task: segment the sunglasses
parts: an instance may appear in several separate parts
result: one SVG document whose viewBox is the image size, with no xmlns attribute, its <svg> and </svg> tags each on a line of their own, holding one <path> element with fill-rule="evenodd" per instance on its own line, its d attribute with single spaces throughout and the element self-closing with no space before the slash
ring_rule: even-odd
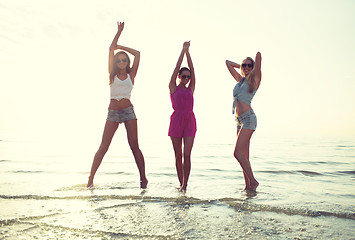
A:
<svg viewBox="0 0 355 240">
<path fill-rule="evenodd" d="M 125 63 L 127 62 L 127 59 L 121 59 L 123 60 L 118 59 L 116 62 L 116 63 L 120 63 L 121 61 Z"/>
<path fill-rule="evenodd" d="M 240 66 L 242 66 L 242 68 L 246 68 L 248 65 L 249 68 L 253 68 L 253 64 L 248 64 L 244 63 Z"/>
<path fill-rule="evenodd" d="M 187 75 L 183 75 L 179 77 L 182 79 L 187 79 L 187 80 L 191 78 L 191 76 Z"/>
</svg>

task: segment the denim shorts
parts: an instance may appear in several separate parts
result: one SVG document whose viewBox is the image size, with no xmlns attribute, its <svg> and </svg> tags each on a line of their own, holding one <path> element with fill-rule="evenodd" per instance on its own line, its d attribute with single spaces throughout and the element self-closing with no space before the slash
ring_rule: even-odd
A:
<svg viewBox="0 0 355 240">
<path fill-rule="evenodd" d="M 240 129 L 248 129 L 255 130 L 257 126 L 257 119 L 255 114 L 253 110 L 251 110 L 244 113 L 237 117 L 236 116 L 237 128 L 238 133 Z"/>
<path fill-rule="evenodd" d="M 126 121 L 131 120 L 137 119 L 134 110 L 133 105 L 132 105 L 128 107 L 120 110 L 116 110 L 108 109 L 107 121 L 111 121 L 121 123 Z"/>
</svg>

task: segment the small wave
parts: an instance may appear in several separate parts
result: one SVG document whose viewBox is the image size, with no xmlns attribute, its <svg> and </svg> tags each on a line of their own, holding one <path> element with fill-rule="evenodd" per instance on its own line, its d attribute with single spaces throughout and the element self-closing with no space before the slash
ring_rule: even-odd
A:
<svg viewBox="0 0 355 240">
<path fill-rule="evenodd" d="M 275 171 L 271 170 L 269 171 L 258 171 L 262 173 L 280 174 L 292 174 L 292 175 L 296 174 L 300 174 L 300 173 L 306 176 L 312 177 L 316 176 L 320 176 L 324 174 L 316 172 L 303 170 L 289 171 L 285 171 L 279 170 L 281 171 Z"/>
<path fill-rule="evenodd" d="M 296 172 L 292 171 L 276 170 L 278 171 L 274 170 L 265 170 L 263 171 L 259 171 L 260 173 L 264 173 L 279 174 L 296 174 Z"/>
<path fill-rule="evenodd" d="M 36 200 L 74 200 L 72 199 L 81 200 L 90 200 L 93 198 L 98 198 L 96 197 L 106 200 L 143 200 L 149 202 L 174 202 L 178 201 L 183 202 L 188 202 L 192 204 L 200 201 L 204 202 L 204 200 L 200 200 L 195 198 L 190 197 L 176 198 L 154 197 L 145 196 L 137 195 L 127 195 L 123 196 L 117 195 L 101 195 L 79 196 L 66 196 L 62 197 L 56 196 L 51 196 L 29 195 L 0 195 L 0 198 L 5 199 L 13 199 Z"/>
<path fill-rule="evenodd" d="M 5 219 L 1 220 L 0 218 L 0 226 L 7 226 L 23 222 L 24 221 L 35 220 L 42 219 L 42 218 L 54 216 L 59 215 L 66 214 L 61 212 L 59 213 L 53 213 L 45 215 L 33 216 L 28 216 L 19 218 L 9 219 Z"/>
<path fill-rule="evenodd" d="M 104 172 L 104 174 L 111 175 L 115 175 L 126 174 L 127 176 L 127 173 L 125 172 Z"/>
<path fill-rule="evenodd" d="M 84 184 L 79 184 L 72 186 L 68 187 L 64 187 L 59 189 L 54 190 L 60 192 L 63 191 L 87 191 L 86 185 Z"/>
<path fill-rule="evenodd" d="M 14 199 L 33 200 L 48 200 L 55 199 L 59 199 L 61 198 L 47 196 L 31 195 L 0 195 L 0 199 L 5 199 L 9 200 Z"/>
<path fill-rule="evenodd" d="M 32 229 L 37 228 L 41 229 L 45 229 L 45 234 L 43 235 L 43 239 L 48 239 L 48 233 L 58 234 L 58 232 L 67 233 L 71 233 L 73 235 L 82 239 L 118 239 L 116 238 L 123 239 L 176 239 L 175 237 L 167 235 L 162 235 L 156 234 L 152 235 L 146 234 L 135 234 L 120 232 L 116 232 L 100 230 L 96 230 L 85 228 L 77 228 L 69 227 L 58 225 L 53 225 L 49 223 L 41 222 L 42 223 L 30 222 L 33 220 L 33 216 L 28 218 L 12 219 L 4 220 L 0 220 L 0 226 L 4 226 L 17 224 L 21 225 L 22 224 L 30 224 Z M 42 239 L 40 235 L 44 233 L 40 231 L 36 233 L 40 236 L 35 237 Z M 41 216 L 36 218 L 41 218 L 48 217 L 48 216 Z"/>
<path fill-rule="evenodd" d="M 338 145 L 335 147 L 340 148 L 354 148 L 355 146 L 349 145 Z"/>
<path fill-rule="evenodd" d="M 338 171 L 338 173 L 342 174 L 355 175 L 355 171 Z"/>
<path fill-rule="evenodd" d="M 51 196 L 25 195 L 0 195 L 0 199 L 20 199 L 29 200 L 27 199 L 36 200 L 91 200 L 94 198 L 104 201 L 109 200 L 125 200 L 145 202 L 155 202 L 168 203 L 182 205 L 214 205 L 223 203 L 228 205 L 238 211 L 249 212 L 257 212 L 261 211 L 266 212 L 282 213 L 288 215 L 297 215 L 311 217 L 334 217 L 355 220 L 355 213 L 343 212 L 333 212 L 304 209 L 281 207 L 251 203 L 244 200 L 231 198 L 211 199 L 200 199 L 186 196 L 174 197 L 156 197 L 141 195 L 128 195 L 124 196 L 114 195 L 105 195 L 83 196 L 67 196 L 63 197 Z"/>
<path fill-rule="evenodd" d="M 77 184 L 77 185 L 66 187 L 60 188 L 55 190 L 55 191 L 60 192 L 74 191 L 79 192 L 87 191 L 89 189 L 86 186 L 86 184 Z M 127 189 L 127 187 L 124 187 L 112 185 L 107 185 L 105 186 L 101 186 L 98 188 L 94 186 L 92 189 L 109 190 L 123 189 Z"/>
<path fill-rule="evenodd" d="M 26 170 L 28 171 L 24 170 L 15 170 L 17 171 L 12 171 L 12 173 L 24 173 L 28 174 L 27 173 L 29 174 L 36 173 L 34 174 L 43 173 L 43 171 L 32 171 Z"/>
<path fill-rule="evenodd" d="M 310 171 L 300 170 L 301 171 L 296 171 L 306 176 L 312 176 L 310 177 L 316 176 L 324 175 L 323 174 L 316 172 Z"/>
<path fill-rule="evenodd" d="M 214 169 L 209 169 L 207 170 L 219 172 L 223 172 L 225 170 L 221 169 L 213 168 Z"/>
<path fill-rule="evenodd" d="M 339 218 L 355 220 L 355 213 L 339 212 L 335 212 L 319 211 L 306 209 L 288 208 L 278 207 L 266 205 L 263 205 L 251 204 L 244 201 L 229 200 L 225 200 L 225 203 L 229 204 L 231 207 L 239 211 L 243 211 L 258 212 L 260 211 L 267 212 L 282 213 L 288 215 L 297 215 L 309 217 L 322 217 L 320 216 L 329 217 L 335 217 Z"/>
<path fill-rule="evenodd" d="M 300 173 L 304 175 L 313 177 L 314 176 L 319 176 L 324 174 L 316 172 L 303 170 L 290 171 L 286 171 L 278 170 L 279 171 L 271 170 L 267 170 L 265 171 L 258 171 L 262 173 L 279 174 L 298 174 Z"/>
<path fill-rule="evenodd" d="M 323 164 L 328 164 L 331 162 L 321 161 L 315 161 L 313 162 L 308 162 L 308 164 L 313 165 L 321 165 L 319 164 L 325 165 Z M 335 164 L 337 164 L 336 162 Z"/>
</svg>

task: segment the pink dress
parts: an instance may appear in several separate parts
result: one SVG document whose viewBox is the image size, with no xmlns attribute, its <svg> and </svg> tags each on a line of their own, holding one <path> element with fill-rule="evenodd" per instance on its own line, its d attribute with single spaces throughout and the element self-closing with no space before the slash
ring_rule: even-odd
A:
<svg viewBox="0 0 355 240">
<path fill-rule="evenodd" d="M 192 91 L 188 87 L 185 92 L 182 88 L 181 89 L 178 85 L 174 93 L 170 95 L 171 100 L 174 111 L 170 118 L 170 123 L 168 135 L 172 137 L 176 137 L 180 138 L 185 137 L 195 137 L 196 131 L 197 129 L 195 116 L 193 112 L 193 106 L 194 100 Z"/>
</svg>

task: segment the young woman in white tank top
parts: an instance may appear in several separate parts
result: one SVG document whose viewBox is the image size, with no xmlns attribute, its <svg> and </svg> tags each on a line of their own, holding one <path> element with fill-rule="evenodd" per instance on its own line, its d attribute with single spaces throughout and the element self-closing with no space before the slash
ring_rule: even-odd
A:
<svg viewBox="0 0 355 240">
<path fill-rule="evenodd" d="M 128 141 L 136 162 L 140 176 L 140 188 L 146 188 L 148 183 L 145 173 L 145 164 L 143 155 L 138 144 L 137 121 L 130 98 L 132 89 L 134 84 L 134 80 L 138 69 L 140 58 L 140 52 L 136 50 L 126 47 L 117 44 L 118 39 L 122 32 L 125 24 L 118 22 L 118 30 L 109 49 L 109 67 L 110 79 L 111 97 L 109 107 L 109 111 L 100 146 L 94 157 L 87 187 L 93 186 L 93 180 L 97 170 L 101 163 L 103 158 L 107 151 L 114 135 L 120 123 L 124 123 L 126 128 Z M 131 68 L 128 54 L 123 51 L 126 51 L 134 56 L 134 60 Z M 114 53 L 115 50 L 124 50 L 115 54 Z"/>
</svg>

